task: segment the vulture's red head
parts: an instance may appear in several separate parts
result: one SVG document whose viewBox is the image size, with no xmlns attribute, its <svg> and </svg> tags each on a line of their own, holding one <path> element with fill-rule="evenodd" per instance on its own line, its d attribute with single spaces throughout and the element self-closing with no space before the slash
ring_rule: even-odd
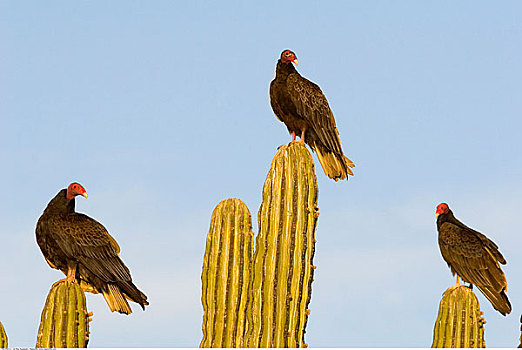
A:
<svg viewBox="0 0 522 350">
<path fill-rule="evenodd" d="M 74 182 L 69 185 L 67 189 L 67 196 L 66 194 L 67 199 L 73 199 L 75 196 L 80 195 L 84 196 L 86 199 L 88 196 L 83 186 L 78 183 Z"/>
<path fill-rule="evenodd" d="M 284 63 L 292 62 L 298 65 L 298 61 L 296 56 L 295 53 L 290 50 L 284 50 L 281 54 L 281 62 Z"/>
<path fill-rule="evenodd" d="M 442 214 L 447 214 L 449 211 L 450 210 L 448 204 L 444 203 L 442 203 L 438 205 L 436 209 L 436 217 L 437 217 Z"/>
</svg>

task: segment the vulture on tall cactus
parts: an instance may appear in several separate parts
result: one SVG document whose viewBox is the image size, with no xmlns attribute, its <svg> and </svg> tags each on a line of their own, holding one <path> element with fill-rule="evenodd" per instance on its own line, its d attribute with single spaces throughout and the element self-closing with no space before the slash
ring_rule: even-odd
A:
<svg viewBox="0 0 522 350">
<path fill-rule="evenodd" d="M 453 275 L 457 274 L 457 283 L 459 283 L 459 276 L 465 281 L 476 286 L 492 304 L 495 309 L 505 316 L 511 312 L 511 305 L 505 292 L 507 288 L 507 280 L 499 264 L 506 264 L 506 261 L 495 243 L 482 234 L 466 226 L 456 218 L 446 203 L 442 203 L 437 206 L 436 213 L 439 236 L 439 246 L 443 257 L 452 271 Z"/>
<path fill-rule="evenodd" d="M 37 222 L 36 233 L 37 242 L 46 260 L 51 267 L 62 271 L 67 276 L 66 280 L 71 282 L 77 280 L 84 290 L 95 293 L 102 293 L 111 311 L 128 314 L 132 311 L 126 299 L 136 302 L 143 308 L 149 304 L 146 296 L 133 284 L 129 269 L 125 265 L 119 256 L 120 248 L 115 240 L 107 231 L 103 225 L 86 215 L 75 212 L 75 197 L 79 195 L 88 198 L 85 190 L 79 183 L 71 183 L 67 189 L 62 189 L 49 203 Z"/>
<path fill-rule="evenodd" d="M 298 63 L 295 53 L 285 49 L 277 63 L 275 79 L 270 83 L 270 101 L 273 110 L 278 119 L 284 123 L 295 141 L 296 135 L 300 136 L 302 142 L 308 144 L 316 153 L 326 175 L 336 181 L 340 179 L 348 179 L 348 175 L 354 175 L 350 168 L 354 167 L 353 162 L 344 155 L 341 147 L 341 143 L 335 120 L 326 98 L 319 86 L 303 77 L 299 74 L 293 65 Z"/>
</svg>

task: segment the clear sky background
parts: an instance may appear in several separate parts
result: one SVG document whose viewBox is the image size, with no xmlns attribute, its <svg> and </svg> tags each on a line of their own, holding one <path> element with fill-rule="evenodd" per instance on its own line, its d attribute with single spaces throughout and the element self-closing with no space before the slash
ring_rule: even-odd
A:
<svg viewBox="0 0 522 350">
<path fill-rule="evenodd" d="M 495 240 L 507 260 L 508 295 L 514 308 L 510 316 L 503 318 L 477 290 L 484 316 L 487 346 L 514 347 L 520 334 L 518 320 L 522 311 L 522 234 L 520 227 L 522 200 L 521 112 L 522 108 L 522 1 L 449 1 L 234 1 L 124 1 L 0 1 L 0 238 L 0 318 L 9 336 L 9 346 L 34 347 L 41 311 L 50 286 L 64 274 L 48 267 L 35 241 L 35 223 L 50 199 L 73 180 L 82 183 L 90 197 L 77 199 L 77 210 L 100 220 L 119 243 L 136 285 L 148 295 L 151 306 L 144 312 L 133 303 L 134 314 L 127 316 L 110 312 L 102 296 L 88 294 L 88 308 L 94 312 L 90 347 L 196 347 L 202 338 L 201 269 L 212 209 L 224 198 L 240 197 L 252 212 L 255 233 L 263 183 L 277 147 L 292 139 L 270 109 L 268 90 L 281 50 L 289 48 L 297 52 L 300 73 L 321 86 L 334 112 L 345 153 L 357 164 L 351 181 L 335 182 L 324 175 L 316 157 L 320 214 L 316 235 L 315 275 L 306 340 L 313 347 L 430 347 L 440 296 L 455 281 L 439 252 L 434 214 L 437 203 L 447 202 L 460 220 Z"/>
</svg>

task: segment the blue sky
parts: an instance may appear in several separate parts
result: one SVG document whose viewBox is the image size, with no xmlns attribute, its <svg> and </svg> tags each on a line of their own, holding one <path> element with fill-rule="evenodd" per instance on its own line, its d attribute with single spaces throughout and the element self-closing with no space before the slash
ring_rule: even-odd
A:
<svg viewBox="0 0 522 350">
<path fill-rule="evenodd" d="M 201 270 L 211 212 L 222 198 L 240 197 L 252 212 L 255 233 L 263 183 L 277 146 L 291 141 L 285 127 L 275 118 L 269 104 L 268 90 L 280 52 L 288 47 L 297 53 L 300 73 L 321 86 L 334 112 L 345 153 L 356 163 L 355 176 L 347 182 L 333 182 L 317 167 L 320 215 L 316 235 L 315 276 L 306 339 L 310 346 L 379 347 L 430 347 L 440 296 L 455 281 L 439 253 L 434 213 L 437 203 L 448 202 L 458 218 L 496 241 L 507 260 L 508 295 L 514 308 L 512 314 L 504 318 L 477 292 L 486 320 L 486 345 L 507 348 L 517 344 L 522 301 L 522 263 L 519 209 L 522 205 L 521 118 L 522 2 L 450 1 L 301 1 L 244 2 L 102 1 L 66 2 L 0 1 L 0 112 L 2 123 L 0 130 L 0 226 L 1 248 L 0 321 L 4 324 L 12 347 L 34 347 L 41 310 L 49 288 L 62 274 L 46 265 L 33 235 L 36 222 L 51 197 L 74 180 L 84 184 L 90 199 L 77 199 L 77 209 L 101 221 L 118 241 L 136 284 L 149 296 L 150 306 L 144 313 L 136 306 L 131 316 L 110 313 L 101 295 L 88 295 L 88 308 L 93 311 L 91 347 L 197 347 L 202 337 Z"/>
</svg>

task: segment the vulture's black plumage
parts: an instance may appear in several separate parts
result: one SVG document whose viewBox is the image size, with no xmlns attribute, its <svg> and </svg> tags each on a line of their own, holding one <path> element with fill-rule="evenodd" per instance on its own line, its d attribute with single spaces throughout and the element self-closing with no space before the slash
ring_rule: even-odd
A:
<svg viewBox="0 0 522 350">
<path fill-rule="evenodd" d="M 353 174 L 350 168 L 354 167 L 353 162 L 344 155 L 341 147 L 341 143 L 333 114 L 326 98 L 319 86 L 301 76 L 292 64 L 297 64 L 297 58 L 291 50 L 284 50 L 277 63 L 275 79 L 270 83 L 270 100 L 272 108 L 277 118 L 285 124 L 295 140 L 296 134 L 301 136 L 301 140 L 310 146 L 316 153 L 324 171 L 327 176 L 336 180 L 341 179 L 346 179 Z"/>
<path fill-rule="evenodd" d="M 73 183 L 66 189 L 62 189 L 49 203 L 38 221 L 36 228 L 36 236 L 37 242 L 46 260 L 51 267 L 60 270 L 66 274 L 69 281 L 77 280 L 84 290 L 94 293 L 102 293 L 111 311 L 116 311 L 129 315 L 132 311 L 126 299 L 137 302 L 144 310 L 144 306 L 149 304 L 146 296 L 133 284 L 129 270 L 119 256 L 120 249 L 115 239 L 111 237 L 103 225 L 86 215 L 75 212 L 75 196 L 80 195 L 87 197 L 85 189 L 79 183 Z"/>
<path fill-rule="evenodd" d="M 507 280 L 499 264 L 506 264 L 506 260 L 498 250 L 498 246 L 484 235 L 466 226 L 456 218 L 446 203 L 442 203 L 437 206 L 436 214 L 437 218 L 437 226 L 439 234 L 439 246 L 443 257 L 449 266 L 453 274 L 461 277 L 464 281 L 475 285 L 501 314 L 505 315 L 511 313 L 511 306 L 506 294 Z"/>
</svg>

